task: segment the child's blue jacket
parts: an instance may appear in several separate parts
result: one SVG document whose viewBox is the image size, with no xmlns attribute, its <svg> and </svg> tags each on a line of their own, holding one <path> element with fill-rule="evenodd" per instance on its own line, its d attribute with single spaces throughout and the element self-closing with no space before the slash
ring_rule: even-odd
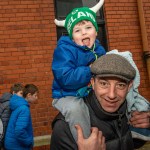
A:
<svg viewBox="0 0 150 150">
<path fill-rule="evenodd" d="M 10 100 L 10 108 L 12 111 L 8 125 L 5 137 L 5 146 L 6 150 L 31 150 L 31 149 L 33 145 L 33 133 L 31 117 L 29 106 L 28 102 L 23 98 L 14 94 Z"/>
<path fill-rule="evenodd" d="M 91 74 L 89 65 L 93 62 L 99 57 L 105 54 L 106 53 L 104 49 L 100 44 L 100 43 L 97 39 L 95 42 L 95 48 L 91 49 L 85 46 L 81 46 L 77 45 L 74 41 L 71 40 L 69 36 L 62 36 L 58 42 L 57 46 L 54 52 L 52 65 L 52 69 L 54 77 L 52 88 L 52 97 L 55 98 L 60 98 L 66 96 L 77 96 L 80 89 L 83 88 L 87 87 L 88 83 L 89 83 L 91 78 Z M 82 95 L 82 97 L 88 94 L 86 93 Z"/>
</svg>

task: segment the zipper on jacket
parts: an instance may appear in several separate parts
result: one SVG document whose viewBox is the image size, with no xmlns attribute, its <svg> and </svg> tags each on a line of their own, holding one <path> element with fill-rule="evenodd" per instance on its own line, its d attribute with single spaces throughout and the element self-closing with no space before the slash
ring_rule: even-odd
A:
<svg viewBox="0 0 150 150">
<path fill-rule="evenodd" d="M 90 51 L 94 54 L 95 58 L 96 61 L 98 58 L 98 56 L 95 51 L 95 46 L 96 48 L 95 44 L 95 42 L 93 46 L 93 47 Z"/>
<path fill-rule="evenodd" d="M 98 58 L 98 56 L 95 51 L 95 42 L 92 49 L 93 50 L 89 50 L 95 55 L 95 60 L 99 59 Z"/>
<path fill-rule="evenodd" d="M 123 150 L 122 147 L 121 142 L 122 144 L 122 128 L 121 130 L 122 124 L 121 126 L 122 121 L 122 117 L 123 115 L 122 114 L 118 114 L 119 116 L 119 118 L 115 121 L 114 122 L 115 127 L 117 134 L 118 135 L 121 147 L 121 149 L 119 150 Z"/>
</svg>

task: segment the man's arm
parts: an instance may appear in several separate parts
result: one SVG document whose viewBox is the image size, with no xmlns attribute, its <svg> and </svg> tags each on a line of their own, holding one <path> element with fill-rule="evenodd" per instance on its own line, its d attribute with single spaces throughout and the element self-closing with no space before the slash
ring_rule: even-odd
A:
<svg viewBox="0 0 150 150">
<path fill-rule="evenodd" d="M 76 125 L 76 127 L 78 135 L 78 138 L 77 145 L 70 131 L 69 126 L 64 120 L 57 120 L 54 125 L 53 130 L 53 131 L 50 144 L 50 149 L 55 150 L 61 149 L 64 150 L 105 150 L 106 148 L 105 142 L 105 138 L 102 136 L 102 132 L 97 129 L 96 127 L 91 129 L 91 134 L 89 138 L 88 139 L 84 139 L 82 130 L 80 126 L 78 125 Z"/>
<path fill-rule="evenodd" d="M 137 128 L 150 128 L 150 111 L 145 112 L 141 112 L 135 111 L 132 113 L 132 116 L 130 120 L 130 124 Z"/>
<path fill-rule="evenodd" d="M 50 147 L 51 150 L 77 150 L 77 145 L 70 131 L 69 126 L 63 119 L 59 119 L 61 120 L 58 120 L 54 123 L 53 130 L 51 138 Z"/>
</svg>

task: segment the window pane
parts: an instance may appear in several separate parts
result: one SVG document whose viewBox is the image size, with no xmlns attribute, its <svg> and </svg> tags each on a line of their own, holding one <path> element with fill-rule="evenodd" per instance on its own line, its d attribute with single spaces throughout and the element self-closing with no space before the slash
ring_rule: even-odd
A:
<svg viewBox="0 0 150 150">
<path fill-rule="evenodd" d="M 56 15 L 58 19 L 64 19 L 70 11 L 74 8 L 78 7 L 82 7 L 82 1 L 80 0 L 55 0 L 56 2 Z"/>
<path fill-rule="evenodd" d="M 82 0 L 82 1 L 83 6 L 87 7 L 86 6 L 90 8 L 91 8 L 96 5 L 99 1 L 100 0 Z M 97 13 L 97 16 L 100 16 L 99 10 Z"/>
</svg>

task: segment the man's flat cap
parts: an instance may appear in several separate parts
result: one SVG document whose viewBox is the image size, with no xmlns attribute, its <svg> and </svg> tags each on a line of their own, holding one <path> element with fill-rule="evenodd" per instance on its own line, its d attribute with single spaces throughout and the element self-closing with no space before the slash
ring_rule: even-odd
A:
<svg viewBox="0 0 150 150">
<path fill-rule="evenodd" d="M 121 79 L 125 79 L 123 80 L 128 81 L 133 80 L 136 74 L 136 72 L 134 68 L 127 59 L 119 55 L 115 54 L 108 54 L 104 55 L 97 59 L 91 66 L 91 70 L 92 74 L 97 75 L 101 77 L 117 77 Z"/>
</svg>

